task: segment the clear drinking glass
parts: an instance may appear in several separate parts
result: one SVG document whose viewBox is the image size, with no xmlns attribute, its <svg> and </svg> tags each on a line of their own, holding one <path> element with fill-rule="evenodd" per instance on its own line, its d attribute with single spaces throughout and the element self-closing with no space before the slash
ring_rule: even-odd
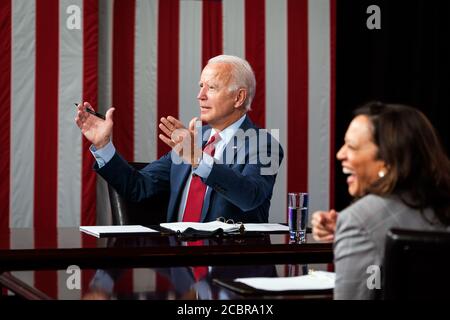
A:
<svg viewBox="0 0 450 320">
<path fill-rule="evenodd" d="M 302 192 L 300 193 L 288 193 L 288 222 L 290 233 L 290 241 L 297 243 L 306 243 L 306 231 L 308 220 L 308 193 Z"/>
</svg>

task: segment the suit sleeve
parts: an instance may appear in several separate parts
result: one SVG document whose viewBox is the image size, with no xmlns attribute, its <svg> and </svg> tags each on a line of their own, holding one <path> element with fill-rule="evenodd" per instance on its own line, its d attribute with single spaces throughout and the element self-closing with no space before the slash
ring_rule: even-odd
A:
<svg viewBox="0 0 450 320">
<path fill-rule="evenodd" d="M 238 155 L 233 165 L 217 163 L 213 164 L 211 171 L 205 183 L 237 207 L 244 211 L 249 211 L 258 207 L 265 201 L 271 199 L 277 173 L 278 169 L 281 164 L 283 157 L 283 151 L 279 143 L 267 133 L 266 143 L 261 143 L 260 139 L 253 141 L 254 148 L 247 145 L 252 143 L 250 138 L 245 147 L 245 155 L 241 160 Z M 240 161 L 244 163 L 240 166 Z"/>
<path fill-rule="evenodd" d="M 340 300 L 343 299 L 347 300 L 352 299 L 375 299 L 375 289 L 369 289 L 368 282 L 372 280 L 369 266 L 374 266 L 377 260 L 376 258 L 377 254 L 376 247 L 372 240 L 366 227 L 360 220 L 358 216 L 358 209 L 354 207 L 350 207 L 340 213 L 338 217 L 334 247 L 334 258 L 336 275 L 336 279 L 334 293 L 334 299 Z"/>
<path fill-rule="evenodd" d="M 155 195 L 169 191 L 170 185 L 170 173 L 171 163 L 170 152 L 159 159 L 151 163 L 139 171 L 131 166 L 116 152 L 112 159 L 106 165 L 100 168 L 94 163 L 94 170 L 106 180 L 111 185 L 116 189 L 118 193 L 131 201 L 138 202 Z"/>
</svg>

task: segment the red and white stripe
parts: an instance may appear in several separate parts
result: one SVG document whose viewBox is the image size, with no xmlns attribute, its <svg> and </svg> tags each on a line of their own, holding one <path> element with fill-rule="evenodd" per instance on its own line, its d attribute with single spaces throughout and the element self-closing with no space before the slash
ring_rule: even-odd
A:
<svg viewBox="0 0 450 320">
<path fill-rule="evenodd" d="M 88 143 L 82 139 L 79 130 L 74 124 L 75 108 L 72 103 L 88 99 L 96 105 L 98 86 L 97 82 L 98 66 L 98 2 L 94 0 L 0 0 L 2 29 L 5 34 L 0 38 L 2 50 L 1 68 L 8 72 L 2 72 L 0 90 L 3 94 L 1 103 L 2 125 L 1 139 L 2 143 L 1 161 L 2 181 L 0 192 L 2 199 L 1 219 L 2 233 L 7 228 L 27 228 L 31 232 L 26 236 L 13 232 L 7 245 L 13 248 L 24 247 L 46 247 L 63 246 L 67 235 L 57 234 L 57 227 L 67 227 L 96 223 L 96 178 L 91 169 L 93 161 L 88 149 Z M 58 296 L 57 272 L 36 272 L 27 280 L 52 296 Z M 82 28 L 73 30 L 67 28 L 67 21 L 72 12 L 66 12 L 69 5 L 80 8 Z M 88 242 L 77 232 L 75 236 L 78 245 Z"/>
<path fill-rule="evenodd" d="M 236 0 L 230 1 L 160 0 L 0 0 L 0 160 L 0 233 L 9 228 L 32 228 L 32 237 L 25 238 L 37 247 L 62 245 L 64 238 L 55 231 L 57 227 L 95 224 L 97 209 L 99 223 L 109 223 L 108 204 L 104 183 L 97 180 L 90 168 L 93 160 L 73 120 L 75 113 L 73 102 L 89 101 L 103 113 L 111 106 L 115 107 L 114 143 L 121 154 L 129 161 L 153 161 L 169 150 L 158 138 L 158 118 L 173 114 L 185 123 L 198 114 L 197 93 L 200 73 L 208 58 L 223 53 L 245 57 L 253 66 L 257 79 L 257 91 L 250 116 L 255 123 L 269 129 L 279 129 L 279 139 L 285 149 L 285 157 L 278 176 L 272 201 L 270 221 L 286 221 L 286 192 L 291 191 L 309 191 L 311 211 L 333 207 L 334 120 L 335 0 Z M 69 5 L 77 5 L 82 11 L 82 30 L 69 30 L 66 26 Z M 33 282 L 50 293 L 58 293 L 57 273 L 50 275 L 53 281 L 46 281 L 38 272 L 32 277 Z M 21 240 L 11 236 L 10 241 L 0 246 L 18 247 Z M 80 244 L 84 244 L 89 238 L 77 236 Z"/>
<path fill-rule="evenodd" d="M 111 75 L 104 83 L 111 83 L 112 104 L 116 108 L 114 142 L 120 152 L 130 161 L 152 161 L 169 150 L 157 137 L 159 117 L 170 115 L 177 117 L 187 124 L 192 117 L 198 116 L 197 96 L 199 76 L 204 65 L 210 57 L 223 53 L 245 57 L 253 66 L 257 79 L 257 91 L 250 115 L 254 122 L 269 129 L 279 129 L 279 138 L 287 154 L 279 174 L 274 192 L 270 217 L 271 221 L 285 221 L 286 195 L 287 191 L 308 191 L 310 195 L 310 210 L 329 208 L 333 202 L 332 184 L 333 180 L 334 144 L 334 101 L 334 58 L 335 0 L 250 0 L 216 1 L 173 0 L 169 1 L 147 0 L 116 0 L 105 5 L 113 18 L 109 29 L 104 29 L 104 37 L 112 40 L 100 55 L 110 62 L 100 73 Z"/>
</svg>

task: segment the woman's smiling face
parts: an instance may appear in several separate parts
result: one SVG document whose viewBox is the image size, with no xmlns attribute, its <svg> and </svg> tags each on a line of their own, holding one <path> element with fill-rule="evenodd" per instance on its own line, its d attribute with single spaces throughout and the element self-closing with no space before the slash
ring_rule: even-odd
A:
<svg viewBox="0 0 450 320">
<path fill-rule="evenodd" d="M 359 115 L 353 119 L 349 126 L 345 135 L 345 140 L 344 144 L 337 153 L 337 159 L 342 162 L 343 173 L 347 175 L 348 193 L 354 197 L 360 197 L 365 194 L 369 186 L 379 179 L 378 172 L 385 169 L 385 162 L 377 158 L 378 153 L 378 149 L 373 140 L 373 132 L 372 125 L 369 118 L 363 115 Z"/>
</svg>

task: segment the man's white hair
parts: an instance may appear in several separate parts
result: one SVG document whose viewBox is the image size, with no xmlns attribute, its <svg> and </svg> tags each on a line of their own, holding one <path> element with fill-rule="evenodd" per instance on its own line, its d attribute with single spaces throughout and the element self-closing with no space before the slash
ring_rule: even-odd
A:
<svg viewBox="0 0 450 320">
<path fill-rule="evenodd" d="M 236 56 L 228 55 L 220 55 L 209 59 L 208 64 L 223 63 L 230 64 L 232 67 L 232 83 L 229 90 L 234 91 L 243 88 L 247 90 L 247 96 L 245 101 L 243 105 L 247 111 L 251 110 L 251 104 L 255 95 L 256 85 L 256 81 L 254 72 L 250 65 L 246 60 Z"/>
</svg>

